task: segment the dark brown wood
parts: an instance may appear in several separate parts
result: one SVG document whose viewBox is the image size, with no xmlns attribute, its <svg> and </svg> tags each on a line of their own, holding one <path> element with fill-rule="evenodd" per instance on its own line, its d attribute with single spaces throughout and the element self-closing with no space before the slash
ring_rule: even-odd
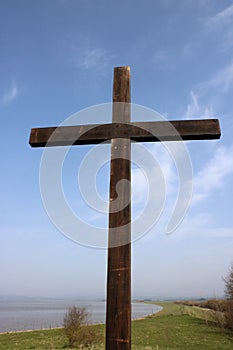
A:
<svg viewBox="0 0 233 350">
<path fill-rule="evenodd" d="M 35 128 L 31 129 L 31 132 L 29 144 L 33 147 L 58 146 L 71 145 L 76 145 L 97 144 L 102 142 L 109 141 L 113 138 L 129 138 L 134 141 L 143 142 L 173 141 L 184 140 L 194 140 L 215 139 L 219 139 L 221 135 L 219 121 L 216 119 L 205 119 L 201 120 L 178 120 L 167 122 L 168 121 L 146 122 L 138 122 L 127 124 L 122 120 L 121 122 L 117 121 L 111 124 L 71 126 L 40 128 Z"/>
<path fill-rule="evenodd" d="M 110 181 L 109 227 L 107 289 L 106 331 L 106 350 L 131 350 L 131 241 L 131 178 L 131 143 L 129 138 L 124 139 L 114 138 L 111 142 L 111 158 Z M 121 67 L 114 70 L 113 101 L 113 112 L 112 119 L 113 123 L 130 123 L 130 67 Z M 126 185 L 121 192 L 117 194 L 116 189 L 117 183 L 122 180 L 128 180 L 128 186 Z M 129 203 L 125 206 L 125 202 Z"/>
<path fill-rule="evenodd" d="M 106 141 L 111 141 L 111 161 L 109 219 L 108 262 L 107 285 L 106 337 L 106 350 L 131 350 L 131 245 L 130 240 L 131 234 L 131 141 L 147 142 L 213 139 L 219 139 L 221 134 L 218 119 L 191 120 L 147 122 L 130 123 L 130 67 L 119 67 L 114 69 L 113 104 L 112 124 L 96 125 L 90 125 L 38 128 L 32 128 L 29 142 L 32 147 L 39 147 L 96 144 Z M 117 190 L 117 185 L 127 180 L 121 188 L 120 194 Z"/>
</svg>

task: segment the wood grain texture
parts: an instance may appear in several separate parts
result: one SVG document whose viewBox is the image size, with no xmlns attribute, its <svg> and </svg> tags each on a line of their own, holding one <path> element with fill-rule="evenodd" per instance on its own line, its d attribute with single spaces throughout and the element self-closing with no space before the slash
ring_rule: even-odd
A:
<svg viewBox="0 0 233 350">
<path fill-rule="evenodd" d="M 53 127 L 43 128 L 32 128 L 29 143 L 33 147 L 58 146 L 96 144 L 107 141 L 111 141 L 112 138 L 129 138 L 134 141 L 141 142 L 175 141 L 184 140 L 194 140 L 219 139 L 221 135 L 219 122 L 218 119 L 188 120 L 178 120 L 167 122 L 167 121 L 126 123 L 122 118 L 127 111 L 121 111 L 122 107 L 121 104 L 116 103 L 113 108 L 119 117 L 119 121 L 117 121 L 115 117 L 112 124 L 101 124 L 74 126 Z M 127 108 L 131 107 L 127 104 L 126 104 Z"/>
<path fill-rule="evenodd" d="M 106 336 L 106 350 L 131 350 L 131 344 L 131 228 L 131 141 L 145 142 L 219 139 L 221 135 L 219 121 L 215 119 L 163 121 L 130 123 L 130 67 L 117 67 L 114 71 L 112 124 L 101 124 L 38 128 L 31 129 L 29 144 L 33 147 L 41 147 L 96 144 L 104 142 L 111 142 L 110 198 L 109 211 L 108 261 L 107 284 Z M 117 185 L 121 184 L 120 191 Z M 141 117 L 146 120 L 146 115 Z"/>
<path fill-rule="evenodd" d="M 131 143 L 130 139 L 125 139 L 113 138 L 111 144 L 110 192 L 109 216 L 108 259 L 107 288 L 106 332 L 106 350 L 131 350 L 131 242 L 131 176 L 131 164 L 130 160 L 131 152 Z M 129 67 L 121 67 L 114 70 L 113 102 L 113 107 L 112 122 L 130 123 L 130 72 Z M 122 180 L 128 180 L 128 185 L 122 187 L 122 191 L 117 193 L 117 184 Z"/>
</svg>

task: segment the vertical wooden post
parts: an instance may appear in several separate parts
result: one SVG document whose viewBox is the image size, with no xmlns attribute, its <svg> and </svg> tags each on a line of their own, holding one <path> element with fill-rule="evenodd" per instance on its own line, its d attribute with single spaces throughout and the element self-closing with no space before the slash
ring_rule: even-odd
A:
<svg viewBox="0 0 233 350">
<path fill-rule="evenodd" d="M 130 139 L 115 139 L 111 140 L 111 159 L 110 182 L 109 229 L 107 289 L 106 335 L 106 350 L 131 350 L 131 241 L 131 161 L 131 152 Z M 130 67 L 119 67 L 114 69 L 113 100 L 113 108 L 112 123 L 117 122 L 130 123 Z M 122 180 L 128 180 L 128 185 L 122 187 L 120 193 L 117 193 L 116 188 L 117 183 Z"/>
<path fill-rule="evenodd" d="M 106 333 L 106 350 L 131 350 L 131 344 L 131 222 L 131 145 L 130 136 L 134 140 L 146 142 L 156 141 L 187 140 L 216 139 L 221 135 L 218 119 L 204 120 L 198 120 L 145 123 L 132 123 L 130 128 L 123 126 L 122 123 L 130 123 L 130 67 L 119 67 L 114 69 L 113 102 L 113 112 L 112 119 L 113 125 L 95 125 L 89 134 L 90 125 L 41 128 L 35 128 L 31 129 L 30 143 L 31 147 L 43 147 L 100 143 L 111 138 L 111 162 L 110 185 L 109 224 L 107 290 Z M 171 129 L 171 123 L 180 135 L 178 139 Z M 119 137 L 123 135 L 127 135 L 125 139 Z"/>
</svg>

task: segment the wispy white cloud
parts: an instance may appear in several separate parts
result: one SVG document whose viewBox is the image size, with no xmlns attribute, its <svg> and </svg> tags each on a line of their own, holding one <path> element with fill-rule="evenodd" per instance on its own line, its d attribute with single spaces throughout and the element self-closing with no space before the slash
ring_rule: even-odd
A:
<svg viewBox="0 0 233 350">
<path fill-rule="evenodd" d="M 14 79 L 13 79 L 11 83 L 10 87 L 8 87 L 4 94 L 2 98 L 2 104 L 4 105 L 8 105 L 12 103 L 17 97 L 19 95 L 20 91 Z"/>
<path fill-rule="evenodd" d="M 233 21 L 233 4 L 225 9 L 219 12 L 215 15 L 209 18 L 206 24 L 210 27 L 210 26 L 217 25 L 225 24 Z"/>
<path fill-rule="evenodd" d="M 215 15 L 209 18 L 206 23 L 206 27 L 208 31 L 218 31 L 221 36 L 220 45 L 220 49 L 224 51 L 229 50 L 233 45 L 233 4 L 225 9 L 219 12 Z"/>
<path fill-rule="evenodd" d="M 169 148 L 167 150 L 168 144 L 147 145 L 148 150 L 153 156 L 154 160 L 157 165 L 152 167 L 153 161 L 149 166 L 149 174 L 145 173 L 149 186 L 147 189 L 147 184 L 142 174 L 136 172 L 133 176 L 133 188 L 136 189 L 133 199 L 134 206 L 137 210 L 136 214 L 145 207 L 145 203 L 147 199 L 146 195 L 148 194 L 148 201 L 152 198 L 153 204 L 157 204 L 157 210 L 159 209 L 161 215 L 160 220 L 165 220 L 167 225 L 170 224 L 166 231 L 170 232 L 182 221 L 182 217 L 185 213 L 189 204 L 189 200 L 191 196 L 190 190 L 192 189 L 192 185 L 190 186 L 192 174 L 189 173 L 189 166 L 187 163 L 187 158 L 184 154 L 183 144 L 174 142 L 175 143 L 169 143 Z M 154 218 L 154 223 L 159 216 L 155 216 L 155 210 L 149 214 Z"/>
<path fill-rule="evenodd" d="M 166 148 L 165 149 L 164 145 L 158 144 L 148 144 L 147 147 L 152 154 L 158 165 L 164 177 L 166 189 L 166 192 L 172 194 L 176 193 L 176 188 L 178 176 L 176 166 L 173 159 Z M 174 148 L 175 150 L 175 144 L 174 146 L 173 150 Z M 179 152 L 178 150 L 177 153 Z"/>
<path fill-rule="evenodd" d="M 162 67 L 166 67 L 171 65 L 170 56 L 169 52 L 164 50 L 158 50 L 160 51 L 156 51 L 152 56 L 151 60 L 153 64 L 161 65 Z"/>
<path fill-rule="evenodd" d="M 148 188 L 146 187 L 148 186 L 146 178 L 143 172 L 138 168 L 134 169 L 133 168 L 132 175 L 133 200 L 134 205 L 142 205 L 143 201 L 145 201 L 146 200 Z"/>
<path fill-rule="evenodd" d="M 198 94 L 193 91 L 191 91 L 190 94 L 190 102 L 187 106 L 186 110 L 183 117 L 185 119 L 190 119 L 201 118 L 203 119 L 208 118 L 214 115 L 213 107 L 211 105 L 209 106 L 204 106 L 200 104 Z"/>
<path fill-rule="evenodd" d="M 99 47 L 94 46 L 96 45 L 91 45 L 90 43 L 86 43 L 77 46 L 73 45 L 72 49 L 73 53 L 74 61 L 73 61 L 76 68 L 79 68 L 87 70 L 102 70 L 108 66 L 111 56 L 107 51 L 105 48 Z"/>
<path fill-rule="evenodd" d="M 191 215 L 187 215 L 184 219 L 182 223 L 172 235 L 170 236 L 172 241 L 179 241 L 183 239 L 188 236 L 190 239 L 194 238 L 195 240 L 198 239 L 204 240 L 209 238 L 214 239 L 231 239 L 232 243 L 233 233 L 233 226 L 216 226 L 214 222 L 213 216 L 209 213 L 199 212 Z M 206 254 L 208 250 L 206 247 Z M 225 247 L 225 243 L 220 243 L 223 244 Z"/>
<path fill-rule="evenodd" d="M 228 91 L 231 87 L 233 83 L 233 61 L 232 61 L 227 65 L 216 72 L 210 80 L 203 82 L 197 86 L 198 90 L 202 93 L 204 93 L 212 89 L 218 89 L 218 93 L 221 92 L 223 93 Z"/>
<path fill-rule="evenodd" d="M 94 49 L 87 50 L 81 55 L 80 60 L 78 64 L 82 67 L 86 69 L 89 69 L 94 68 L 101 65 L 101 66 L 105 66 L 106 64 L 106 52 L 104 49 L 96 48 L 92 48 Z"/>
<path fill-rule="evenodd" d="M 190 100 L 183 114 L 183 119 L 190 119 L 203 118 L 201 119 L 209 118 L 213 118 L 215 115 L 215 110 L 217 105 L 222 98 L 222 96 L 225 94 L 230 92 L 233 86 L 233 60 L 229 64 L 223 67 L 216 71 L 210 79 L 204 81 L 193 87 L 190 93 Z"/>
<path fill-rule="evenodd" d="M 214 238 L 233 238 L 233 227 L 216 227 L 214 228 L 210 228 L 206 230 L 205 235 Z"/>
<path fill-rule="evenodd" d="M 192 204 L 196 204 L 205 199 L 213 193 L 217 189 L 222 188 L 226 182 L 226 179 L 228 176 L 233 174 L 233 145 L 228 148 L 221 146 L 217 149 L 215 153 L 213 158 L 208 162 L 204 169 L 201 170 L 194 179 L 194 192 L 192 200 Z"/>
</svg>

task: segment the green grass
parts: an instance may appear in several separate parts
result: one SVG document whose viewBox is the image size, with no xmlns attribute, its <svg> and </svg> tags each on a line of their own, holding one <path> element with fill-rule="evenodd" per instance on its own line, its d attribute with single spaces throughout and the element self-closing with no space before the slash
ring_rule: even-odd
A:
<svg viewBox="0 0 233 350">
<path fill-rule="evenodd" d="M 177 349 L 184 350 L 188 349 L 205 350 L 233 350 L 233 333 L 216 327 L 212 324 L 211 316 L 208 311 L 171 303 L 155 303 L 163 306 L 163 310 L 157 314 L 148 317 L 142 320 L 133 321 L 132 326 L 132 350 L 173 350 Z M 60 349 L 66 349 L 66 339 L 61 328 L 52 330 L 2 334 L 0 334 L 0 349 L 20 350 L 35 349 L 39 350 Z M 104 325 L 95 325 L 98 332 L 104 337 Z M 100 350 L 104 349 L 103 341 L 92 349 Z"/>
<path fill-rule="evenodd" d="M 203 319 L 203 310 L 196 310 L 195 317 L 189 315 L 192 307 L 185 307 L 182 305 L 178 305 L 171 303 L 156 303 L 157 304 L 163 306 L 163 310 L 157 314 L 149 317 L 141 321 L 135 321 L 133 324 L 133 349 L 146 349 L 150 350 L 154 349 L 165 350 L 181 349 L 212 350 L 220 350 L 233 349 L 233 333 L 225 330 L 220 329 L 213 325 L 211 321 L 211 317 L 208 317 L 208 311 L 206 311 L 205 319 Z"/>
<path fill-rule="evenodd" d="M 22 332 L 8 333 L 4 334 L 0 334 L 0 349 L 20 350 L 35 349 L 40 350 L 65 349 L 69 349 L 65 346 L 67 345 L 67 340 L 64 334 L 63 329 L 59 328 L 60 329 L 43 330 Z M 103 338 L 104 334 L 104 326 L 102 325 L 91 326 L 96 327 Z M 104 349 L 103 344 L 99 344 L 95 349 Z"/>
</svg>

